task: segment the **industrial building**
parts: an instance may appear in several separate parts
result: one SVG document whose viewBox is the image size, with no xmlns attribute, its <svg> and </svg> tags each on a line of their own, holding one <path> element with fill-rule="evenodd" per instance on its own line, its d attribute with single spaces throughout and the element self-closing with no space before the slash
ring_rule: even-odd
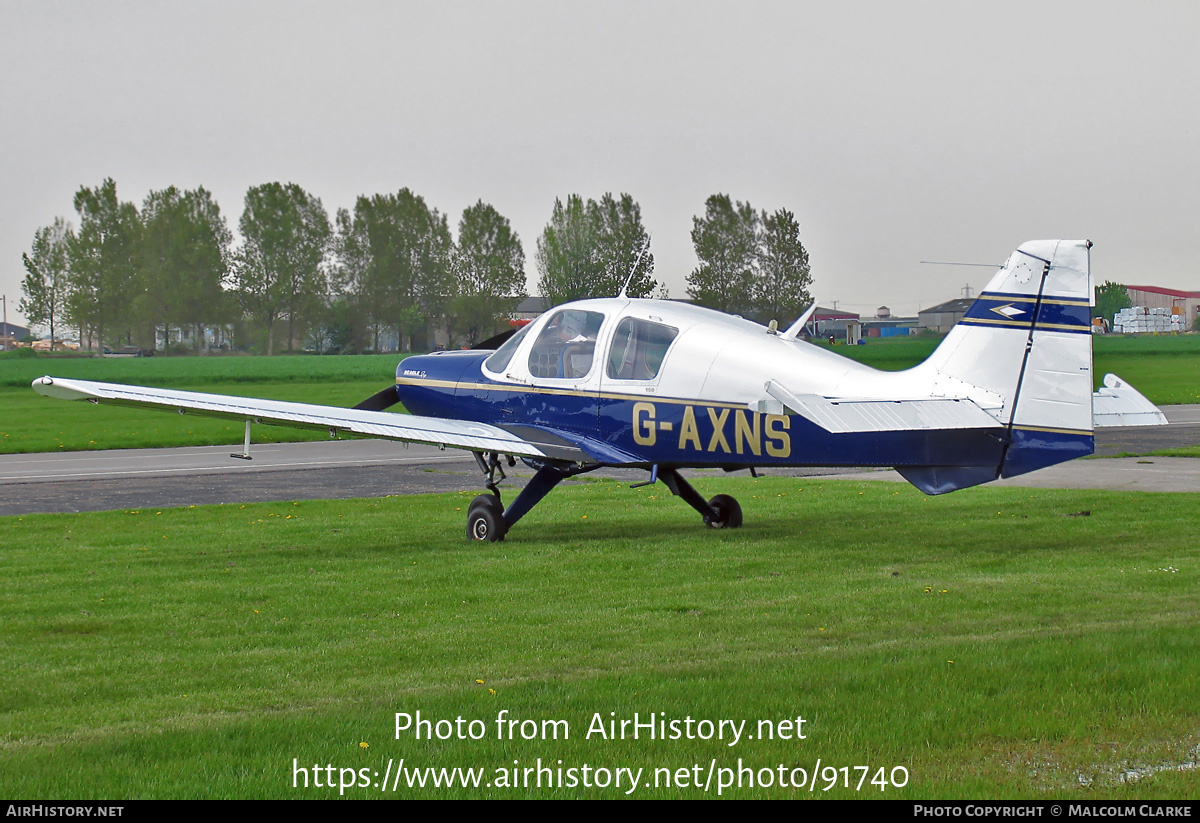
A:
<svg viewBox="0 0 1200 823">
<path fill-rule="evenodd" d="M 974 302 L 974 298 L 958 298 L 918 311 L 918 327 L 942 334 L 949 332 L 953 326 L 961 320 Z"/>
<path fill-rule="evenodd" d="M 16 344 L 26 339 L 29 335 L 29 329 L 6 322 L 0 322 L 0 350 L 9 350 L 16 347 Z"/>
</svg>

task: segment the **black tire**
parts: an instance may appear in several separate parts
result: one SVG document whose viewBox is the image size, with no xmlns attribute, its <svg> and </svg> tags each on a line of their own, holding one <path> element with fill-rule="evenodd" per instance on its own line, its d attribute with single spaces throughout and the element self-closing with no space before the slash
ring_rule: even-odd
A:
<svg viewBox="0 0 1200 823">
<path fill-rule="evenodd" d="M 476 497 L 472 502 L 468 512 L 467 535 L 469 539 L 490 542 L 502 541 L 507 531 L 507 524 L 503 517 L 503 507 L 497 496 L 490 494 L 483 494 Z"/>
<path fill-rule="evenodd" d="M 714 497 L 708 503 L 715 513 L 714 517 L 706 519 L 706 524 L 713 528 L 737 528 L 742 526 L 743 517 L 740 505 L 732 496 L 722 494 Z"/>
</svg>

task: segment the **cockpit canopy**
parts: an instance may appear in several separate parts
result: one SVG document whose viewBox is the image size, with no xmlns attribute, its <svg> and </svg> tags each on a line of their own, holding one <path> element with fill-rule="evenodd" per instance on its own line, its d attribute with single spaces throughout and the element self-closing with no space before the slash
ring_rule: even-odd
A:
<svg viewBox="0 0 1200 823">
<path fill-rule="evenodd" d="M 597 362 L 604 365 L 603 375 L 606 380 L 649 381 L 656 379 L 668 350 L 680 332 L 677 327 L 648 319 L 579 307 L 566 307 L 523 327 L 485 361 L 486 371 L 496 374 L 508 374 L 518 353 L 526 350 L 526 339 L 531 333 L 535 336 L 523 357 L 529 376 L 535 380 L 584 380 L 592 376 Z"/>
</svg>

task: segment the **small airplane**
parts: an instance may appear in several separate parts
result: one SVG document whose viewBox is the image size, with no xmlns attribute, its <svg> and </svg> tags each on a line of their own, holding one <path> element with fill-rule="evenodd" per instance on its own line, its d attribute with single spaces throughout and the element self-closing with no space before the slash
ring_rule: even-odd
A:
<svg viewBox="0 0 1200 823">
<path fill-rule="evenodd" d="M 248 458 L 252 422 L 325 429 L 332 438 L 344 433 L 471 450 L 485 478 L 486 493 L 475 497 L 468 512 L 467 534 L 475 540 L 499 540 L 562 480 L 606 466 L 649 471 L 645 485 L 660 481 L 695 509 L 710 528 L 736 528 L 744 522 L 740 504 L 725 493 L 706 501 L 679 472 L 685 468 L 758 469 L 823 466 L 892 467 L 923 492 L 936 495 L 1016 475 L 1093 453 L 1094 426 L 1166 423 L 1165 418 L 1142 395 L 1112 375 L 1094 396 L 1092 367 L 1090 241 L 1029 241 L 1014 252 L 927 361 L 902 372 L 882 372 L 800 339 L 812 309 L 784 331 L 692 305 L 668 301 L 619 297 L 576 301 L 545 313 L 493 349 L 437 352 L 403 359 L 394 384 L 351 409 L 45 377 L 33 381 L 35 391 L 51 397 L 145 407 L 245 420 L 244 458 Z M 518 458 L 536 473 L 506 508 L 498 484 Z M 386 411 L 401 402 L 409 415 Z"/>
</svg>

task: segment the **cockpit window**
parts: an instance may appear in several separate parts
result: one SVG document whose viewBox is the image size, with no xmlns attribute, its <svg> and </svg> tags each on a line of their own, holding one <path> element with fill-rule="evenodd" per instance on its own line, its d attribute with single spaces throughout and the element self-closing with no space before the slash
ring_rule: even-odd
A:
<svg viewBox="0 0 1200 823">
<path fill-rule="evenodd" d="M 532 348 L 529 360 L 529 369 L 532 376 L 538 378 L 582 379 L 590 373 L 594 359 L 596 338 L 604 319 L 603 313 L 581 310 L 562 310 L 552 316 L 539 335 Z"/>
<path fill-rule="evenodd" d="M 507 368 L 529 327 L 528 323 L 520 329 L 497 349 L 485 362 L 485 368 L 494 373 L 504 373 Z"/>
<path fill-rule="evenodd" d="M 610 350 L 607 367 L 607 376 L 612 379 L 631 380 L 650 380 L 656 378 L 668 348 L 678 333 L 678 329 L 649 321 L 633 318 L 626 318 L 618 324 Z"/>
</svg>

